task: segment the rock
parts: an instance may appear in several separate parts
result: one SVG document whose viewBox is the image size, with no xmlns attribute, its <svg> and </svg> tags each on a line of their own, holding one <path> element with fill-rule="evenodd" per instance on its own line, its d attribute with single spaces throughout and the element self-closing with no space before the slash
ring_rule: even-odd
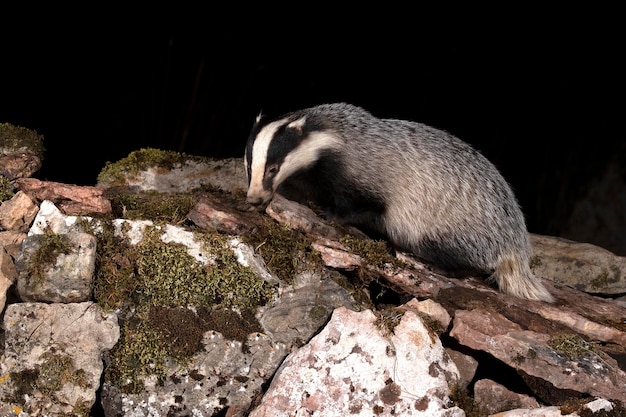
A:
<svg viewBox="0 0 626 417">
<path fill-rule="evenodd" d="M 187 218 L 200 227 L 209 230 L 216 230 L 223 233 L 236 234 L 247 234 L 251 232 L 256 225 L 250 216 L 246 216 L 246 213 L 236 212 L 222 203 L 217 198 L 206 195 L 202 197 L 198 202 L 192 211 L 188 213 Z"/>
<path fill-rule="evenodd" d="M 42 161 L 45 150 L 43 146 L 43 135 L 38 134 L 35 130 L 13 125 L 9 123 L 0 123 L 0 174 L 11 180 L 18 178 L 29 177 L 41 168 Z"/>
<path fill-rule="evenodd" d="M 38 213 L 33 222 L 29 231 L 29 235 L 38 234 L 43 234 L 47 231 L 57 234 L 65 234 L 72 231 L 77 232 L 84 232 L 83 228 L 78 225 L 78 222 L 82 217 L 63 214 L 51 200 L 43 200 L 40 205 Z M 89 217 L 84 217 L 89 220 Z"/>
<path fill-rule="evenodd" d="M 0 172 L 8 178 L 13 179 L 23 177 L 29 177 L 41 168 L 41 157 L 33 154 L 12 154 L 8 155 L 0 155 Z"/>
<path fill-rule="evenodd" d="M 0 231 L 0 246 L 5 248 L 5 249 L 12 258 L 16 257 L 21 245 L 22 240 L 28 235 L 24 232 L 8 230 L 10 231 Z"/>
<path fill-rule="evenodd" d="M 626 293 L 626 257 L 620 257 L 605 249 L 591 244 L 576 242 L 560 238 L 531 234 L 531 242 L 533 249 L 533 256 L 531 262 L 531 267 L 535 275 L 549 279 L 557 283 L 566 285 L 588 293 L 599 294 L 621 294 Z"/>
<path fill-rule="evenodd" d="M 184 367 L 171 363 L 166 372 L 169 377 L 162 381 L 149 377 L 140 378 L 146 387 L 139 393 L 124 393 L 106 380 L 103 387 L 103 404 L 107 417 L 118 416 L 146 417 L 151 416 L 213 416 L 229 408 L 247 410 L 264 383 L 270 378 L 287 353 L 286 345 L 272 342 L 268 336 L 260 333 L 251 333 L 245 343 L 226 339 L 222 334 L 214 331 L 207 331 L 203 339 L 204 349 L 193 356 Z"/>
<path fill-rule="evenodd" d="M 613 268 L 621 259 L 575 242 L 540 237 L 546 246 L 535 245 L 535 259 L 555 267 L 555 281 L 543 280 L 558 301 L 552 304 L 523 300 L 503 294 L 481 277 L 450 277 L 410 255 L 386 249 L 379 260 L 358 250 L 346 233 L 367 244 L 371 242 L 357 229 L 344 228 L 318 217 L 313 210 L 276 196 L 264 214 L 247 210 L 243 201 L 246 179 L 240 159 L 210 162 L 194 158 L 192 164 L 157 151 L 166 163 L 133 170 L 130 165 L 111 181 L 99 177 L 98 191 L 23 178 L 17 181 L 21 201 L 29 195 L 33 206 L 44 196 L 27 236 L 47 234 L 72 235 L 83 233 L 87 220 L 101 248 L 114 248 L 98 258 L 104 267 L 95 273 L 94 298 L 99 315 L 80 317 L 80 327 L 89 333 L 74 336 L 79 345 L 110 313 L 98 305 L 107 305 L 119 315 L 120 339 L 111 351 L 103 351 L 106 368 L 101 388 L 94 375 L 85 393 L 85 408 L 89 408 L 92 392 L 100 389 L 105 416 L 196 415 L 246 416 L 252 407 L 259 416 L 292 412 L 347 415 L 463 415 L 463 390 L 482 403 L 520 407 L 496 415 L 557 415 L 574 412 L 567 399 L 600 395 L 615 404 L 612 414 L 622 412 L 626 310 L 619 300 L 597 297 L 564 284 L 562 274 L 577 275 L 576 266 L 614 270 L 605 289 L 579 274 L 575 286 L 607 296 L 621 272 Z M 41 303 L 22 303 L 9 296 L 7 310 L 20 308 L 22 323 L 6 322 L 0 337 L 8 355 L 1 365 L 31 364 L 18 372 L 22 379 L 0 367 L 0 415 L 26 414 L 30 409 L 24 398 L 34 398 L 33 406 L 68 412 L 68 388 L 85 381 L 62 374 L 69 381 L 58 396 L 35 377 L 43 370 L 49 372 L 53 363 L 69 364 L 65 351 L 81 348 L 57 343 L 50 347 L 41 332 L 55 337 L 65 319 L 77 316 L 48 310 L 38 329 L 29 323 L 41 315 Z M 107 220 L 91 207 L 118 192 L 132 193 L 141 189 L 168 193 L 194 190 L 188 196 L 197 203 L 187 216 L 170 224 L 160 218 Z M 230 272 L 228 288 L 210 305 L 198 305 L 193 297 L 182 305 L 172 305 L 165 296 L 206 281 L 200 271 Z M 238 282 L 254 276 L 253 290 L 272 289 L 254 309 L 219 305 L 219 300 L 230 300 L 242 290 Z M 0 231 L 0 244 L 5 246 L 4 267 L 21 254 L 24 231 Z M 25 230 L 26 217 L 7 205 L 0 223 Z M 16 341 L 15 333 L 23 328 L 40 341 Z M 164 288 L 151 285 L 172 269 L 182 272 L 166 277 Z M 511 391 L 537 394 L 525 403 Z M 144 150 L 133 154 L 129 161 L 143 163 Z M 66 215 L 61 209 L 96 215 L 92 217 Z M 139 303 L 158 293 L 160 301 L 148 305 Z M 26 378 L 36 382 L 27 386 L 13 384 Z M 28 346 L 18 360 L 18 343 Z M 161 258 L 165 261 L 161 269 L 150 267 Z M 604 402 L 593 409 L 609 412 Z M 179 353 L 185 348 L 189 354 L 181 362 Z M 536 400 L 550 406 L 536 409 Z M 291 268 L 276 268 L 276 260 Z M 520 403 L 507 403 L 508 394 Z M 172 253 L 187 255 L 170 259 Z M 479 368 L 481 381 L 474 381 Z M 70 285 L 60 280 L 54 285 Z"/>
<path fill-rule="evenodd" d="M 591 412 L 596 413 L 600 411 L 606 411 L 608 412 L 614 409 L 613 404 L 605 399 L 601 398 L 599 398 L 584 405 L 586 406 L 583 406 L 591 411 Z"/>
<path fill-rule="evenodd" d="M 18 191 L 10 200 L 3 202 L 0 206 L 0 228 L 7 230 L 26 232 L 29 228 L 37 213 L 40 208 L 35 203 L 28 195 L 21 191 Z"/>
<path fill-rule="evenodd" d="M 4 248 L 0 246 L 0 311 L 3 311 L 5 306 L 7 290 L 11 287 L 17 278 L 17 274 L 12 258 Z"/>
<path fill-rule="evenodd" d="M 68 214 L 84 215 L 97 213 L 104 214 L 111 212 L 111 204 L 109 200 L 103 196 L 103 190 L 95 187 L 87 186 L 70 185 L 61 183 L 46 181 L 42 181 L 32 178 L 23 178 L 15 181 L 16 188 L 27 194 L 32 198 L 40 201 L 49 200 L 54 203 L 64 212 Z"/>
<path fill-rule="evenodd" d="M 464 416 L 463 411 L 455 407 L 448 408 L 449 386 L 455 383 L 458 378 L 458 371 L 445 352 L 439 340 L 430 333 L 416 314 L 411 311 L 406 312 L 390 337 L 384 336 L 383 329 L 377 327 L 375 314 L 368 310 L 356 312 L 340 307 L 334 311 L 330 321 L 321 332 L 306 345 L 289 356 L 280 367 L 260 405 L 250 413 L 250 417 L 303 415 L 346 416 L 390 416 L 394 415 L 447 416 Z"/>
<path fill-rule="evenodd" d="M 495 312 L 482 309 L 456 311 L 450 336 L 454 337 L 460 344 L 479 350 L 485 351 L 509 365 L 522 371 L 526 374 L 547 381 L 558 389 L 565 389 L 600 397 L 626 402 L 626 373 L 620 369 L 615 359 L 600 351 L 595 351 L 580 341 L 580 349 L 572 351 L 567 350 L 567 345 L 559 348 L 550 335 L 524 330 L 518 325 Z"/>
<path fill-rule="evenodd" d="M 282 287 L 279 299 L 263 313 L 260 321 L 265 331 L 272 336 L 273 340 L 290 346 L 294 345 L 299 346 L 308 341 L 325 323 L 334 309 L 341 306 L 349 308 L 353 307 L 356 302 L 345 289 L 341 287 L 328 276 L 323 276 L 313 271 L 306 273 L 302 273 L 295 277 L 294 285 Z"/>
<path fill-rule="evenodd" d="M 18 276 L 17 281 L 17 289 L 22 301 L 32 301 L 62 303 L 84 302 L 90 300 L 95 268 L 96 248 L 96 239 L 93 235 L 77 232 L 71 232 L 63 235 L 51 234 L 35 234 L 28 236 L 23 240 L 21 249 L 15 263 Z"/>
<path fill-rule="evenodd" d="M 4 318 L 5 340 L 5 354 L 0 366 L 0 403 L 11 404 L 32 416 L 39 415 L 59 416 L 64 415 L 86 415 L 94 404 L 103 369 L 102 353 L 112 348 L 120 337 L 116 314 L 104 312 L 98 305 L 91 302 L 65 304 L 19 303 L 7 306 Z"/>
<path fill-rule="evenodd" d="M 443 306 L 432 299 L 428 299 L 420 301 L 413 299 L 404 305 L 405 308 L 413 310 L 420 314 L 428 317 L 439 325 L 442 330 L 446 330 L 450 324 L 451 320 L 450 316 Z"/>
<path fill-rule="evenodd" d="M 559 407 L 555 406 L 551 406 L 549 407 L 544 407 L 533 409 L 516 409 L 508 411 L 491 414 L 487 417 L 578 417 L 578 414 L 569 414 L 563 415 Z"/>
<path fill-rule="evenodd" d="M 244 192 L 247 188 L 247 182 L 242 159 L 235 158 L 215 160 L 204 158 L 183 155 L 175 152 L 146 148 L 133 152 L 126 158 L 113 164 L 109 164 L 103 169 L 98 178 L 97 188 L 105 189 L 117 186 L 127 186 L 142 191 L 156 191 L 164 193 L 175 192 L 187 192 L 206 186 L 210 186 L 216 189 L 228 192 Z"/>
<path fill-rule="evenodd" d="M 470 384 L 474 379 L 479 362 L 471 356 L 450 348 L 446 348 L 446 351 L 455 364 L 459 372 L 459 389 L 463 391 L 467 389 Z"/>
<path fill-rule="evenodd" d="M 481 411 L 487 414 L 493 414 L 498 412 L 521 408 L 528 409 L 535 409 L 540 407 L 539 403 L 533 398 L 526 395 L 519 394 L 511 391 L 499 384 L 489 379 L 480 379 L 474 385 L 474 398 L 477 404 L 479 404 Z"/>
</svg>

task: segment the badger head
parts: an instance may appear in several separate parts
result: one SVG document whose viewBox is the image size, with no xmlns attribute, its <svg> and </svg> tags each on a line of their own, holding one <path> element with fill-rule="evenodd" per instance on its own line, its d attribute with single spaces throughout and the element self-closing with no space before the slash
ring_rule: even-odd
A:
<svg viewBox="0 0 626 417">
<path fill-rule="evenodd" d="M 247 202 L 252 205 L 264 208 L 269 202 L 280 185 L 296 172 L 308 168 L 318 160 L 322 151 L 328 149 L 337 147 L 339 143 L 338 138 L 330 132 L 326 132 L 322 125 L 305 114 L 294 114 L 264 124 L 259 115 L 253 128 L 247 143 L 244 159 L 248 181 Z"/>
</svg>

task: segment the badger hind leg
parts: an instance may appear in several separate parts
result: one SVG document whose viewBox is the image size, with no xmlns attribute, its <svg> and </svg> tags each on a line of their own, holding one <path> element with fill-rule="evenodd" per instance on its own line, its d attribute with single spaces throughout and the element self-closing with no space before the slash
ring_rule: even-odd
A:
<svg viewBox="0 0 626 417">
<path fill-rule="evenodd" d="M 545 287 L 539 278 L 534 275 L 530 269 L 526 260 L 517 256 L 510 256 L 506 257 L 502 257 L 491 277 L 497 284 L 500 291 L 523 299 L 536 300 L 548 302 L 554 302 L 554 298 Z"/>
</svg>

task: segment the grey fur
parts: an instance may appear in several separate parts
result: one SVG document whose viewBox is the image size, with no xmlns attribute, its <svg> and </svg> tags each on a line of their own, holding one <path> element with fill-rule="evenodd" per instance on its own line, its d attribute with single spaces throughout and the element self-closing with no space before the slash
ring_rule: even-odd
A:
<svg viewBox="0 0 626 417">
<path fill-rule="evenodd" d="M 263 195 L 249 188 L 248 201 L 254 204 L 266 203 L 276 190 L 296 200 L 320 199 L 320 203 L 345 222 L 382 234 L 398 247 L 444 268 L 453 269 L 470 269 L 491 275 L 502 292 L 522 298 L 552 302 L 553 298 L 529 267 L 530 245 L 523 214 L 511 188 L 493 164 L 468 144 L 450 134 L 416 122 L 377 118 L 361 108 L 344 103 L 335 103 L 316 106 L 283 116 L 279 125 L 285 127 L 291 122 L 304 137 L 302 142 L 325 147 L 314 160 L 330 157 L 333 163 L 297 167 L 297 161 L 287 162 L 298 172 L 309 170 L 303 177 L 294 174 L 282 179 L 280 184 L 272 183 Z M 256 126 L 248 145 L 251 150 L 264 128 Z M 265 166 L 255 172 L 248 167 L 249 180 L 265 175 Z M 325 141 L 312 133 L 324 133 Z M 246 161 L 250 164 L 252 154 L 247 152 Z M 327 170 L 337 171 L 324 177 Z M 321 180 L 318 184 L 311 174 Z"/>
</svg>

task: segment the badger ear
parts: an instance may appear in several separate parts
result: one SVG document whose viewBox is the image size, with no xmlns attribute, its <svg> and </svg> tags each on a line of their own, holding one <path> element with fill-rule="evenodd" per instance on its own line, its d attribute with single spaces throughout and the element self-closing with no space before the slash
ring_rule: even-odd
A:
<svg viewBox="0 0 626 417">
<path fill-rule="evenodd" d="M 255 120 L 255 124 L 258 124 L 261 120 L 263 116 L 262 111 L 260 111 Z"/>
<path fill-rule="evenodd" d="M 287 125 L 287 128 L 294 129 L 300 134 L 302 134 L 303 128 L 305 124 L 306 120 L 306 116 L 302 116 L 302 117 L 294 121 L 293 121 Z"/>
</svg>

